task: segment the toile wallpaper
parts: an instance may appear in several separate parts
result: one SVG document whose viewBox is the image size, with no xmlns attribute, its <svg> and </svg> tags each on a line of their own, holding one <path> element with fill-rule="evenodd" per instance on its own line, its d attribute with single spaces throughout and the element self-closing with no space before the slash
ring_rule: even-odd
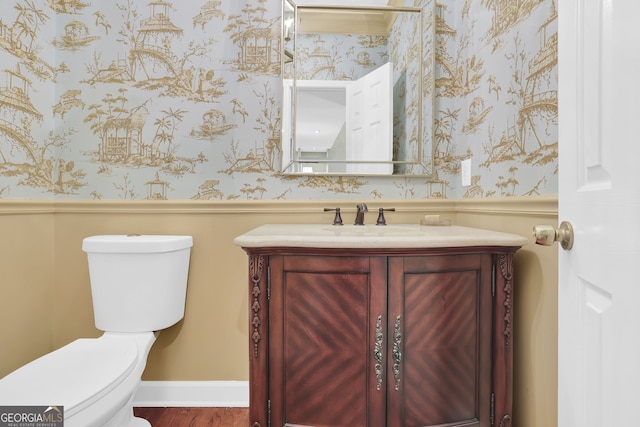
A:
<svg viewBox="0 0 640 427">
<path fill-rule="evenodd" d="M 555 0 L 460 0 L 439 2 L 436 7 L 435 88 L 434 165 L 438 175 L 430 178 L 382 177 L 280 177 L 280 0 L 112 0 L 6 0 L 0 26 L 0 198 L 187 200 L 354 198 L 418 199 L 423 198 L 488 197 L 557 193 L 557 19 Z M 471 186 L 460 186 L 460 161 L 472 159 Z M 367 58 L 364 53 L 353 51 L 351 69 Z"/>
</svg>

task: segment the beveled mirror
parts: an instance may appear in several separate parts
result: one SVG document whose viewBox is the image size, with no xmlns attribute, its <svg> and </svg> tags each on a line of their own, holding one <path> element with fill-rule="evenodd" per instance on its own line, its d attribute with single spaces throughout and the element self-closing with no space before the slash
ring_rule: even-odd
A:
<svg viewBox="0 0 640 427">
<path fill-rule="evenodd" d="M 354 0 L 338 5 L 326 5 L 324 0 L 283 0 L 282 129 L 282 173 L 292 175 L 396 175 L 427 176 L 432 174 L 433 98 L 434 42 L 433 7 L 407 7 L 399 0 Z"/>
</svg>

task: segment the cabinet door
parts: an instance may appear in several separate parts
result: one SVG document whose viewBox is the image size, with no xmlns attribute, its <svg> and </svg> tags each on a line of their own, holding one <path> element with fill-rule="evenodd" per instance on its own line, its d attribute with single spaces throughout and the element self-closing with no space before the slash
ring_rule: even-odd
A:
<svg viewBox="0 0 640 427">
<path fill-rule="evenodd" d="M 389 339 L 388 348 L 390 368 L 388 372 L 388 427 L 447 426 L 479 426 L 486 427 L 490 425 L 492 303 L 491 287 L 492 257 L 483 253 L 439 256 L 391 257 L 389 261 Z"/>
<path fill-rule="evenodd" d="M 386 408 L 382 343 L 386 318 L 386 284 L 387 270 L 386 257 L 371 257 L 291 256 L 271 256 L 271 285 L 269 331 L 269 362 L 271 425 L 279 426 L 352 427 L 384 427 Z"/>
</svg>

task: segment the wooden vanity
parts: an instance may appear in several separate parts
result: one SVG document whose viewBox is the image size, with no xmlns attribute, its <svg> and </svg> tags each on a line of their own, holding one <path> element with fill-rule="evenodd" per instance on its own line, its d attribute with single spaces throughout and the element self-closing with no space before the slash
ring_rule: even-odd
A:
<svg viewBox="0 0 640 427">
<path fill-rule="evenodd" d="M 249 254 L 250 426 L 382 427 L 445 426 L 511 426 L 513 347 L 513 255 L 528 240 L 520 236 L 457 226 L 436 227 L 415 225 L 369 226 L 282 225 L 265 225 L 236 238 L 235 243 Z"/>
</svg>

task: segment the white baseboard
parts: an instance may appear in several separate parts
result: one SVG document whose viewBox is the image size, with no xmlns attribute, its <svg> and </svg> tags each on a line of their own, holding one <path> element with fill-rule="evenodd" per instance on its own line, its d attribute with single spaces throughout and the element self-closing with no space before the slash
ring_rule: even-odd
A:
<svg viewBox="0 0 640 427">
<path fill-rule="evenodd" d="M 142 381 L 134 397 L 134 406 L 139 407 L 249 407 L 249 381 Z"/>
</svg>

